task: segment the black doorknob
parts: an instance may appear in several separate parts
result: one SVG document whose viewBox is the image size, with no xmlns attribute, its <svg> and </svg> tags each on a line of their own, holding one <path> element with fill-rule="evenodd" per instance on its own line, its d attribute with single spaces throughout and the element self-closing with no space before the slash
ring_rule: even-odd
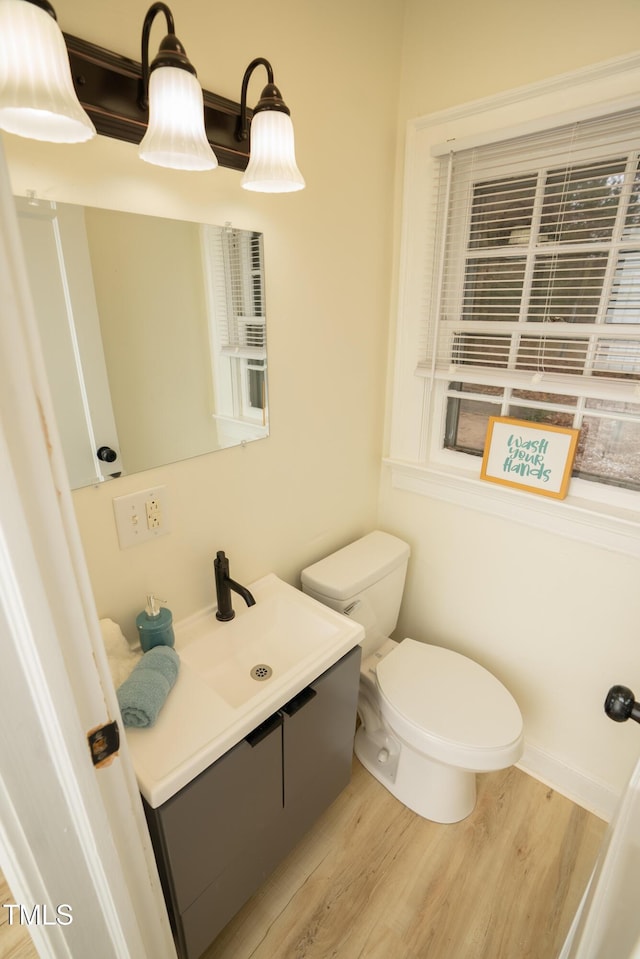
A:
<svg viewBox="0 0 640 959">
<path fill-rule="evenodd" d="M 114 462 L 117 458 L 117 452 L 111 448 L 107 446 L 101 446 L 97 451 L 97 455 L 98 459 L 105 462 L 110 463 Z"/>
<path fill-rule="evenodd" d="M 617 722 L 624 722 L 630 718 L 640 723 L 640 703 L 635 701 L 634 693 L 627 687 L 620 685 L 615 685 L 609 691 L 606 697 L 604 705 L 604 710 L 608 717 Z"/>
</svg>

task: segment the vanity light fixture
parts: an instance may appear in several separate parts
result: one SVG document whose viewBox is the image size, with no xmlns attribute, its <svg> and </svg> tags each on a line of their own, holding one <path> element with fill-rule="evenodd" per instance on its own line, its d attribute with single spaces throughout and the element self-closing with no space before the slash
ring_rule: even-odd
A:
<svg viewBox="0 0 640 959">
<path fill-rule="evenodd" d="M 296 164 L 290 112 L 273 80 L 273 68 L 263 57 L 252 60 L 243 77 L 240 104 L 200 88 L 195 70 L 176 36 L 170 7 L 158 1 L 149 8 L 142 29 L 142 64 L 59 30 L 52 5 L 46 0 L 0 0 L 0 128 L 27 137 L 64 142 L 81 142 L 98 133 L 139 145 L 139 155 L 149 163 L 179 169 L 212 169 L 221 166 L 246 172 L 241 185 L 246 189 L 264 192 L 292 192 L 306 186 Z M 248 81 L 257 66 L 266 67 L 268 82 L 254 111 L 246 106 Z M 158 13 L 165 15 L 168 31 L 153 62 L 149 65 L 149 37 L 153 20 Z M 49 48 L 57 48 L 55 64 Z"/>
<path fill-rule="evenodd" d="M 166 4 L 158 1 L 149 8 L 144 21 L 142 36 L 142 81 L 141 108 L 149 111 L 148 127 L 139 147 L 139 158 L 153 164 L 174 169 L 195 170 L 207 170 L 217 167 L 218 161 L 207 139 L 204 124 L 204 107 L 202 90 L 197 80 L 195 69 L 187 57 L 184 48 L 176 36 L 172 12 Z M 163 13 L 166 18 L 168 33 L 162 41 L 155 59 L 149 66 L 149 38 L 152 22 L 158 13 Z"/>
<path fill-rule="evenodd" d="M 247 92 L 249 80 L 257 66 L 266 67 L 268 81 L 254 110 L 251 125 L 251 149 L 249 163 L 245 171 L 241 184 L 244 189 L 261 192 L 291 192 L 303 189 L 305 182 L 296 164 L 293 127 L 290 117 L 290 112 L 274 82 L 273 70 L 268 60 L 256 57 L 248 66 L 244 75 L 241 92 L 241 111 L 238 128 L 238 138 L 245 141 L 249 135 L 249 127 L 247 117 Z"/>
<path fill-rule="evenodd" d="M 96 135 L 96 128 L 81 105 L 75 92 L 64 37 L 57 23 L 55 10 L 47 0 L 0 0 L 0 129 L 25 137 L 44 141 L 72 143 L 87 141 Z"/>
</svg>

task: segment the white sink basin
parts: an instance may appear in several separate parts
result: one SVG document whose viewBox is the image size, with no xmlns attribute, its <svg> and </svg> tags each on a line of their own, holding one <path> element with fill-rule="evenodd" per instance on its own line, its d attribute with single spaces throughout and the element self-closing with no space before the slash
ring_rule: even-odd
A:
<svg viewBox="0 0 640 959">
<path fill-rule="evenodd" d="M 175 625 L 176 647 L 181 663 L 178 679 L 153 727 L 146 729 L 127 729 L 126 734 L 140 790 L 153 808 L 163 803 L 358 644 L 364 637 L 363 627 L 270 574 L 249 586 L 257 605 L 248 608 L 240 596 L 232 594 L 235 619 L 221 624 L 211 608 Z"/>
<path fill-rule="evenodd" d="M 182 662 L 197 672 L 200 677 L 233 708 L 241 707 L 251 699 L 265 695 L 268 686 L 278 684 L 290 674 L 304 667 L 306 660 L 321 657 L 343 630 L 344 622 L 335 620 L 328 609 L 316 603 L 308 604 L 306 596 L 274 577 L 257 588 L 256 605 L 248 608 L 240 597 L 233 596 L 237 616 L 214 631 L 207 627 L 201 636 L 190 641 L 180 652 Z"/>
</svg>

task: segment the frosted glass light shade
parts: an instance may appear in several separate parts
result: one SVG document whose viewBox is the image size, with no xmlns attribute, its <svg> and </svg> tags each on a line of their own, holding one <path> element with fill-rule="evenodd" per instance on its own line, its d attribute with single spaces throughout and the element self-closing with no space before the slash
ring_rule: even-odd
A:
<svg viewBox="0 0 640 959">
<path fill-rule="evenodd" d="M 0 128 L 23 137 L 52 142 L 85 142 L 96 135 L 95 127 L 79 102 L 73 86 L 67 50 L 63 35 L 55 19 L 43 9 L 25 0 L 0 0 Z"/>
<path fill-rule="evenodd" d="M 147 130 L 139 147 L 139 157 L 152 164 L 183 170 L 208 170 L 217 167 L 218 161 L 207 139 L 204 124 L 204 110 L 202 89 L 196 77 L 185 69 L 163 66 L 152 71 L 149 80 L 149 121 Z"/>
<path fill-rule="evenodd" d="M 249 163 L 245 171 L 241 184 L 244 189 L 260 192 L 276 193 L 297 191 L 305 188 L 305 182 L 296 164 L 293 126 L 289 114 L 276 110 L 262 110 L 254 115 L 251 122 L 251 149 Z"/>
</svg>

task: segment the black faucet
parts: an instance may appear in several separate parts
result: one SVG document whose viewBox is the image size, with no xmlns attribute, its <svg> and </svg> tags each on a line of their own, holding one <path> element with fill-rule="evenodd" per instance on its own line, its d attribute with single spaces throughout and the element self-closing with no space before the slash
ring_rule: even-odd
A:
<svg viewBox="0 0 640 959">
<path fill-rule="evenodd" d="M 217 601 L 216 619 L 225 622 L 232 620 L 235 615 L 231 600 L 231 590 L 237 592 L 244 600 L 249 607 L 255 605 L 255 600 L 250 591 L 229 577 L 229 561 L 223 551 L 218 551 L 214 563 L 214 567 Z"/>
</svg>

